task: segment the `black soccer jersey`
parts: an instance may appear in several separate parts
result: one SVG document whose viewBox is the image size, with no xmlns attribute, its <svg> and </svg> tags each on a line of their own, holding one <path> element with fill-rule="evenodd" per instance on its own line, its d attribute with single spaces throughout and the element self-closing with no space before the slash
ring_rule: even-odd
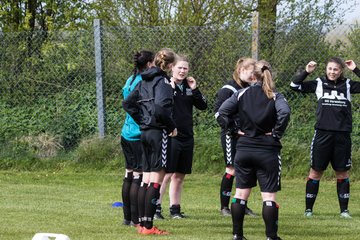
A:
<svg viewBox="0 0 360 240">
<path fill-rule="evenodd" d="M 174 91 L 174 111 L 173 109 L 174 114 L 174 118 L 175 124 L 177 128 L 178 133 L 177 138 L 185 138 L 185 139 L 193 137 L 193 107 L 195 106 L 198 110 L 203 110 L 207 109 L 207 101 L 201 92 L 197 87 L 193 91 L 189 86 L 185 78 L 180 85 L 176 85 Z"/>
<path fill-rule="evenodd" d="M 239 137 L 237 144 L 250 147 L 255 147 L 260 145 L 266 147 L 281 147 L 281 143 L 278 140 L 283 134 L 290 118 L 290 109 L 285 99 L 281 93 L 274 93 L 274 97 L 270 99 L 266 96 L 262 89 L 261 83 L 256 83 L 255 85 L 248 87 L 237 92 L 222 104 L 219 110 L 219 115 L 217 119 L 219 123 L 223 128 L 227 128 L 229 115 L 238 114 L 238 127 L 245 135 Z M 270 132 L 271 136 L 265 135 Z"/>
<path fill-rule="evenodd" d="M 318 103 L 316 113 L 317 120 L 315 125 L 315 129 L 333 131 L 352 132 L 352 122 L 351 99 L 351 93 L 360 93 L 360 82 L 356 82 L 345 78 L 334 81 L 327 80 L 327 77 L 320 77 L 315 80 L 303 82 L 308 75 L 309 75 L 305 70 L 295 77 L 291 84 L 291 88 L 296 91 L 307 93 L 315 93 L 317 97 Z M 353 72 L 360 77 L 360 70 L 356 67 Z"/>
</svg>

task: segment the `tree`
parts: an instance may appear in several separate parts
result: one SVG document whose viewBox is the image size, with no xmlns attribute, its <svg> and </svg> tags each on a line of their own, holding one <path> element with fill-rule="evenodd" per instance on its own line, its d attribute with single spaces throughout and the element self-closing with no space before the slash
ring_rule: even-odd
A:
<svg viewBox="0 0 360 240">
<path fill-rule="evenodd" d="M 83 1 L 71 0 L 64 1 L 58 0 L 0 0 L 0 28 L 3 32 L 14 31 L 30 31 L 41 30 L 45 31 L 52 30 L 75 29 L 83 28 L 92 25 L 91 19 L 95 17 L 92 12 L 94 5 L 90 0 L 81 0 Z"/>
<path fill-rule="evenodd" d="M 277 7 L 279 3 L 280 0 L 258 0 L 258 6 L 256 10 L 259 12 L 260 26 L 260 35 L 261 33 L 260 42 L 260 48 L 263 52 L 263 55 L 268 56 L 272 56 L 273 54 L 273 49 L 276 30 L 277 11 Z"/>
</svg>

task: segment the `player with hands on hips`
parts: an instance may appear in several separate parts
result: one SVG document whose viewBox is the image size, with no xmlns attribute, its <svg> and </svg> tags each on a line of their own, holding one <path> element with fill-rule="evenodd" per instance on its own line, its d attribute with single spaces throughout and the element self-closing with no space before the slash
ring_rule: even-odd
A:
<svg viewBox="0 0 360 240">
<path fill-rule="evenodd" d="M 257 62 L 249 62 L 241 67 L 240 72 L 240 77 L 243 81 L 247 81 L 250 86 L 240 90 L 225 101 L 220 107 L 218 112 L 217 121 L 221 127 L 227 129 L 230 120 L 234 114 L 238 114 L 237 121 L 239 135 L 236 146 L 236 153 L 234 159 L 234 164 L 236 180 L 236 191 L 231 204 L 231 209 L 233 228 L 233 240 L 245 240 L 243 227 L 244 223 L 244 218 L 247 204 L 252 188 L 259 184 L 262 198 L 262 215 L 265 225 L 266 240 L 282 240 L 277 234 L 278 229 L 279 206 L 276 201 L 277 192 L 281 190 L 281 164 L 280 151 L 282 147 L 280 139 L 284 134 L 290 118 L 290 109 L 283 95 L 275 90 L 275 86 L 270 69 L 270 64 L 264 61 Z"/>
</svg>

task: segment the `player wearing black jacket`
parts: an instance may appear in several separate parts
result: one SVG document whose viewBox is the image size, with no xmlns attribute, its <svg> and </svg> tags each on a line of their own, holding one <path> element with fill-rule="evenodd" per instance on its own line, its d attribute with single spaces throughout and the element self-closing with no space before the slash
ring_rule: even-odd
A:
<svg viewBox="0 0 360 240">
<path fill-rule="evenodd" d="M 234 158 L 236 150 L 236 142 L 238 137 L 236 133 L 237 129 L 236 122 L 235 123 L 236 116 L 231 116 L 233 117 L 229 118 L 228 129 L 221 128 L 220 137 L 222 147 L 224 155 L 225 166 L 226 166 L 224 175 L 222 177 L 220 188 L 220 213 L 224 216 L 231 216 L 231 212 L 229 208 L 229 205 L 231 194 L 235 173 L 234 164 Z M 214 110 L 217 117 L 218 110 L 223 102 L 229 98 L 235 93 L 239 90 L 249 85 L 239 78 L 239 71 L 242 66 L 250 62 L 254 63 L 254 60 L 250 58 L 241 58 L 237 61 L 233 75 L 233 79 L 226 82 L 224 86 L 218 90 L 216 94 L 216 98 Z M 256 216 L 250 208 L 246 207 L 246 214 L 252 216 Z"/>
<path fill-rule="evenodd" d="M 329 163 L 331 163 L 332 167 L 335 172 L 337 180 L 337 191 L 340 208 L 340 217 L 345 218 L 351 218 L 348 209 L 348 205 L 350 194 L 349 171 L 352 165 L 351 156 L 351 136 L 352 126 L 351 93 L 360 93 L 360 82 L 355 82 L 343 76 L 345 65 L 360 78 L 360 71 L 352 60 L 349 60 L 344 63 L 341 59 L 336 57 L 331 59 L 327 62 L 326 71 L 326 76 L 310 81 L 304 81 L 307 76 L 315 70 L 317 64 L 313 60 L 306 65 L 306 70 L 295 76 L 291 84 L 293 90 L 305 93 L 316 93 L 318 101 L 316 113 L 315 133 L 311 145 L 311 166 L 306 185 L 306 194 L 305 198 L 306 202 L 305 213 L 306 217 L 313 217 L 313 208 L 319 189 L 320 180 Z"/>
<path fill-rule="evenodd" d="M 175 219 L 179 219 L 184 218 L 180 205 L 184 179 L 186 174 L 191 174 L 192 169 L 194 142 L 193 123 L 193 108 L 195 107 L 200 110 L 204 110 L 207 109 L 207 102 L 197 86 L 196 80 L 192 77 L 188 77 L 189 67 L 189 62 L 187 58 L 183 56 L 179 56 L 176 64 L 172 69 L 172 86 L 174 90 L 174 119 L 178 131 L 178 135 L 171 139 L 170 162 L 167 169 L 168 174 L 165 177 L 160 192 L 160 200 L 154 217 L 157 219 L 162 219 L 164 218 L 161 212 L 161 207 L 162 199 L 165 193 L 167 184 L 171 179 L 169 191 L 170 203 L 170 216 Z"/>
<path fill-rule="evenodd" d="M 172 113 L 173 107 L 173 91 L 170 84 L 169 78 L 166 73 L 171 70 L 171 68 L 176 61 L 176 54 L 170 49 L 161 49 L 155 56 L 154 62 L 156 67 L 151 68 L 141 74 L 143 80 L 139 83 L 133 92 L 127 97 L 123 103 L 123 107 L 140 126 L 141 130 L 141 140 L 143 148 L 143 172 L 150 172 L 149 179 L 143 179 L 143 192 L 138 194 L 139 200 L 145 200 L 145 209 L 144 216 L 138 227 L 138 233 L 146 235 L 163 235 L 168 234 L 168 232 L 160 230 L 152 224 L 156 208 L 156 203 L 159 198 L 161 184 L 165 174 L 165 169 L 168 163 L 168 136 L 176 137 L 177 133 Z"/>
<path fill-rule="evenodd" d="M 234 163 L 236 174 L 236 192 L 231 204 L 231 208 L 233 227 L 233 240 L 246 239 L 243 235 L 243 223 L 247 201 L 253 187 L 259 182 L 263 203 L 262 215 L 265 223 L 267 240 L 280 240 L 277 234 L 278 226 L 278 206 L 276 202 L 276 192 L 280 190 L 281 170 L 281 165 L 280 152 L 281 146 L 280 139 L 283 135 L 288 123 L 290 115 L 290 109 L 282 94 L 275 92 L 275 88 L 269 68 L 261 61 L 256 64 L 248 64 L 243 66 L 240 70 L 240 76 L 242 80 L 249 82 L 252 85 L 239 91 L 223 103 L 220 108 L 217 120 L 221 127 L 227 129 L 232 116 L 238 113 L 238 131 L 239 137 L 237 141 Z"/>
</svg>

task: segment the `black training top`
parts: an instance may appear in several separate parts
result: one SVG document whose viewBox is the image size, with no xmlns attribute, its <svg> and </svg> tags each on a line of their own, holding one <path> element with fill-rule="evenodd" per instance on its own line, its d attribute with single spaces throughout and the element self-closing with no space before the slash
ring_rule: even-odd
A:
<svg viewBox="0 0 360 240">
<path fill-rule="evenodd" d="M 193 137 L 193 106 L 200 110 L 204 110 L 207 109 L 207 101 L 198 88 L 192 90 L 189 86 L 185 78 L 180 85 L 175 85 L 174 94 L 174 118 L 178 133 L 177 138 L 186 138 Z"/>
<path fill-rule="evenodd" d="M 350 79 L 342 78 L 335 81 L 328 80 L 326 76 L 317 78 L 316 80 L 304 81 L 309 74 L 305 71 L 304 71 L 297 75 L 296 75 L 290 85 L 293 90 L 305 93 L 316 93 L 318 103 L 316 113 L 317 119 L 315 125 L 315 129 L 330 131 L 352 132 L 352 121 L 351 98 L 351 93 L 360 93 L 360 82 L 355 82 Z M 353 72 L 360 78 L 360 70 L 356 67 Z"/>
<path fill-rule="evenodd" d="M 240 135 L 237 142 L 237 146 L 256 147 L 261 146 L 266 148 L 279 147 L 281 148 L 281 144 L 279 140 L 283 135 L 290 119 L 290 109 L 288 104 L 284 97 L 281 93 L 274 93 L 273 99 L 269 99 L 265 94 L 259 81 L 254 85 L 248 87 L 237 92 L 222 104 L 219 110 L 218 122 L 223 128 L 227 128 L 229 116 L 234 114 L 238 114 L 238 127 L 246 135 Z M 271 135 L 267 135 L 267 133 L 271 133 Z"/>
<path fill-rule="evenodd" d="M 123 102 L 123 106 L 125 110 L 140 126 L 141 130 L 156 128 L 157 129 L 165 129 L 167 133 L 171 133 L 175 129 L 175 125 L 172 112 L 173 110 L 173 91 L 168 77 L 164 71 L 157 67 L 152 67 L 141 74 L 143 80 L 139 82 L 135 89 L 131 93 Z"/>
<path fill-rule="evenodd" d="M 235 93 L 242 88 L 240 87 L 235 80 L 228 80 L 225 85 L 217 91 L 216 95 L 216 99 L 214 107 L 215 114 L 215 118 L 217 118 L 218 114 L 218 110 L 223 103 Z M 229 134 L 236 130 L 236 117 L 235 115 L 233 116 L 229 116 L 228 130 Z M 224 134 L 228 131 L 226 129 L 222 128 L 222 134 Z"/>
</svg>

